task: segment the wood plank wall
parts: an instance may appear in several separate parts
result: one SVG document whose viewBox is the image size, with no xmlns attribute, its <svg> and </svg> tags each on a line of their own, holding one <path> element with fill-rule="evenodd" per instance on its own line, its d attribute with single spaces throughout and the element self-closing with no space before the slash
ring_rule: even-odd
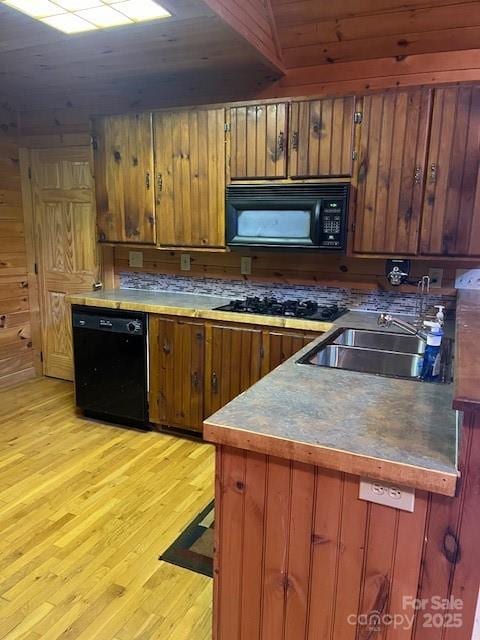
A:
<svg viewBox="0 0 480 640">
<path fill-rule="evenodd" d="M 16 383 L 34 375 L 27 277 L 27 261 L 25 244 L 16 121 L 15 113 L 3 106 L 0 110 L 0 388 Z"/>
</svg>

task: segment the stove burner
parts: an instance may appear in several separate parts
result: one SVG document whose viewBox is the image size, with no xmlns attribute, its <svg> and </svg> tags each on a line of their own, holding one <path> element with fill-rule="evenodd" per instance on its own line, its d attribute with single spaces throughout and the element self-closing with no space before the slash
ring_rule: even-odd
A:
<svg viewBox="0 0 480 640">
<path fill-rule="evenodd" d="M 233 300 L 228 304 L 217 308 L 217 310 L 264 315 L 283 316 L 316 320 L 334 321 L 348 310 L 344 307 L 340 307 L 336 304 L 320 306 L 314 301 L 310 300 L 290 300 L 280 301 L 273 297 L 266 297 L 262 298 L 256 297 L 248 297 L 244 300 L 239 299 Z"/>
</svg>

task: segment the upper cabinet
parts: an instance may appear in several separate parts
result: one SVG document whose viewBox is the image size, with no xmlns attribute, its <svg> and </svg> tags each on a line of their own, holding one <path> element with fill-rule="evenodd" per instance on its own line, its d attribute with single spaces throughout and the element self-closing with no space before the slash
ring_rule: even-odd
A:
<svg viewBox="0 0 480 640">
<path fill-rule="evenodd" d="M 159 244 L 163 246 L 204 247 L 223 247 L 225 243 L 225 169 L 226 165 L 225 148 L 225 108 L 191 109 L 181 111 L 159 112 L 154 115 L 154 131 L 156 210 Z"/>
<path fill-rule="evenodd" d="M 335 177 L 348 177 L 352 175 L 353 164 L 354 121 L 355 101 L 353 97 L 327 99 L 293 102 L 290 106 L 289 145 L 289 175 L 294 178 Z"/>
<path fill-rule="evenodd" d="M 100 241 L 155 244 L 156 240 L 154 206 L 153 169 L 153 151 L 151 113 L 122 116 L 106 117 L 94 121 L 95 186 L 97 205 L 97 221 Z"/>
<path fill-rule="evenodd" d="M 428 158 L 421 242 L 421 253 L 428 255 L 480 256 L 480 146 L 479 142 L 480 122 L 480 87 L 463 87 L 436 88 L 431 129 L 431 137 Z"/>
<path fill-rule="evenodd" d="M 234 180 L 263 179 L 278 179 L 287 177 L 287 103 L 267 104 L 234 107 L 230 109 L 230 178 Z"/>
<path fill-rule="evenodd" d="M 230 179 L 235 180 L 250 180 L 263 179 L 348 177 L 352 175 L 355 101 L 354 97 L 348 97 L 284 103 L 264 104 L 234 107 L 230 108 Z"/>
<path fill-rule="evenodd" d="M 423 197 L 423 178 L 427 147 L 431 92 L 423 89 L 414 89 L 383 94 L 371 95 L 364 98 L 359 157 L 354 250 L 359 253 L 417 254 L 419 234 Z"/>
</svg>

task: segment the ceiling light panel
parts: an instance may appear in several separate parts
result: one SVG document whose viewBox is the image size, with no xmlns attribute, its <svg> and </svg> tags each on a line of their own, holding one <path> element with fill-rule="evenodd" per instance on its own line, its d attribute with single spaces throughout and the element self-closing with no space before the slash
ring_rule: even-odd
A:
<svg viewBox="0 0 480 640">
<path fill-rule="evenodd" d="M 46 24 L 67 34 L 81 33 L 83 32 L 97 30 L 97 27 L 93 24 L 83 19 L 72 13 L 64 13 L 59 15 L 43 18 L 41 21 Z"/>
<path fill-rule="evenodd" d="M 133 20 L 138 22 L 169 17 L 172 15 L 165 9 L 152 0 L 134 0 L 118 1 L 116 2 L 112 2 L 110 6 L 126 15 Z"/>
<path fill-rule="evenodd" d="M 48 0 L 7 0 L 3 3 L 32 17 L 37 19 L 62 13 L 63 9 L 59 5 Z"/>
<path fill-rule="evenodd" d="M 132 20 L 125 15 L 108 6 L 104 6 L 96 8 L 84 10 L 76 12 L 76 15 L 92 23 L 96 26 L 102 28 L 106 28 L 114 26 L 118 26 L 132 23 Z"/>
<path fill-rule="evenodd" d="M 171 17 L 171 13 L 153 0 L 0 0 L 0 5 L 4 4 L 20 11 L 36 19 L 49 26 L 69 34 L 121 26 Z"/>
</svg>

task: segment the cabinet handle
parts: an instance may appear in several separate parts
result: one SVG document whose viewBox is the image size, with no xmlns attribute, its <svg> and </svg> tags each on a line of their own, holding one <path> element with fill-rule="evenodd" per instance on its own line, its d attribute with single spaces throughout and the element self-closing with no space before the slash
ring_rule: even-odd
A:
<svg viewBox="0 0 480 640">
<path fill-rule="evenodd" d="M 171 348 L 170 345 L 167 340 L 165 340 L 163 346 L 163 350 L 165 354 L 169 354 L 171 352 Z"/>
<path fill-rule="evenodd" d="M 102 289 L 103 288 L 103 284 L 101 281 L 97 281 L 93 283 L 92 286 L 93 291 L 97 291 Z"/>
<path fill-rule="evenodd" d="M 199 379 L 198 372 L 195 371 L 192 375 L 192 385 L 195 390 L 198 390 L 199 388 Z"/>
<path fill-rule="evenodd" d="M 278 151 L 281 153 L 283 153 L 285 146 L 284 133 L 282 130 L 279 134 L 278 139 Z"/>
<path fill-rule="evenodd" d="M 146 189 L 149 190 L 150 188 L 150 172 L 149 173 L 147 170 L 145 179 Z"/>
<path fill-rule="evenodd" d="M 214 372 L 213 371 L 211 380 L 212 388 L 213 393 L 218 393 L 218 378 L 216 372 Z"/>
<path fill-rule="evenodd" d="M 160 192 L 163 190 L 163 177 L 161 173 L 158 173 L 157 176 L 157 191 Z"/>
<path fill-rule="evenodd" d="M 434 184 L 436 182 L 437 174 L 437 165 L 434 163 L 432 163 L 430 167 L 430 183 Z"/>
<path fill-rule="evenodd" d="M 422 168 L 418 166 L 415 168 L 414 177 L 414 183 L 418 185 L 419 184 L 421 183 L 422 177 Z"/>
<path fill-rule="evenodd" d="M 292 136 L 292 149 L 296 151 L 298 150 L 299 146 L 299 135 L 298 131 L 295 131 Z"/>
</svg>

